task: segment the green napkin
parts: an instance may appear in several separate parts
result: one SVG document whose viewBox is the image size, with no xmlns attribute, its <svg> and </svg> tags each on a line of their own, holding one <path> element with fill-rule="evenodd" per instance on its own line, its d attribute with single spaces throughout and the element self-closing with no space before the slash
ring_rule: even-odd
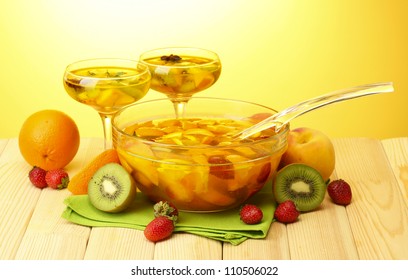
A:
<svg viewBox="0 0 408 280">
<path fill-rule="evenodd" d="M 186 232 L 230 243 L 234 245 L 238 245 L 249 238 L 263 238 L 266 236 L 273 219 L 275 208 L 275 203 L 269 187 L 269 191 L 260 192 L 253 196 L 248 202 L 258 205 L 262 210 L 264 215 L 261 223 L 254 225 L 247 225 L 240 220 L 239 215 L 239 207 L 225 211 L 210 213 L 202 213 L 180 212 L 178 220 L 174 232 Z M 120 227 L 131 228 L 139 230 L 144 230 L 145 226 L 154 218 L 153 211 L 153 203 L 146 196 L 141 193 L 137 193 L 137 197 L 134 204 L 124 212 L 116 213 L 106 213 L 95 208 L 90 202 L 87 195 L 76 195 L 66 198 L 64 202 L 67 206 L 61 216 L 67 220 L 77 224 L 94 227 Z"/>
</svg>

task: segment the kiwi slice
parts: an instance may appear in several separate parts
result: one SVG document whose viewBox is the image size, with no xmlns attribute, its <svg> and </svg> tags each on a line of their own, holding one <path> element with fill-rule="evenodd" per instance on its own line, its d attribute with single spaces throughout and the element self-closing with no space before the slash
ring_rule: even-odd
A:
<svg viewBox="0 0 408 280">
<path fill-rule="evenodd" d="M 97 170 L 88 183 L 88 196 L 93 206 L 102 211 L 114 213 L 122 211 L 129 207 L 135 199 L 136 195 L 136 186 L 134 180 L 124 167 L 117 163 L 108 163 Z"/>
<path fill-rule="evenodd" d="M 326 190 L 326 184 L 320 173 L 309 165 L 295 163 L 294 164 L 290 164 L 279 170 L 274 181 L 273 190 L 275 198 L 277 203 L 281 203 L 287 200 L 292 200 L 295 204 L 298 210 L 304 212 L 316 209 L 322 202 L 325 196 Z"/>
</svg>

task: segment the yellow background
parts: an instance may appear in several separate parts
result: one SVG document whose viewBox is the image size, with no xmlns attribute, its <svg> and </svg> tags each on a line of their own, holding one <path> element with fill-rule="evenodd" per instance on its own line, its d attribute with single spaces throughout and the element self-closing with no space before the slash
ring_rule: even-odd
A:
<svg viewBox="0 0 408 280">
<path fill-rule="evenodd" d="M 57 1 L 35 0 L 14 0 L 0 2 L 0 91 L 1 95 L 0 110 L 1 123 L 0 138 L 17 137 L 23 121 L 31 114 L 39 110 L 51 108 L 65 111 L 77 122 L 82 137 L 95 136 L 102 137 L 101 123 L 96 111 L 71 99 L 64 91 L 62 84 L 62 75 L 66 65 L 76 60 L 97 57 L 119 57 L 137 59 L 140 53 L 154 48 L 172 46 L 192 46 L 210 49 L 218 53 L 224 67 L 219 80 L 211 89 L 196 95 L 240 99 L 259 103 L 280 110 L 299 101 L 339 89 L 367 83 L 387 81 L 394 82 L 395 92 L 371 96 L 331 105 L 303 116 L 292 122 L 292 128 L 299 126 L 309 126 L 323 131 L 332 137 L 372 137 L 383 138 L 408 136 L 408 114 L 406 110 L 408 102 L 408 1 L 386 0 L 297 0 L 202 0 L 198 1 L 166 0 L 61 0 Z M 151 90 L 143 100 L 165 97 Z"/>
</svg>

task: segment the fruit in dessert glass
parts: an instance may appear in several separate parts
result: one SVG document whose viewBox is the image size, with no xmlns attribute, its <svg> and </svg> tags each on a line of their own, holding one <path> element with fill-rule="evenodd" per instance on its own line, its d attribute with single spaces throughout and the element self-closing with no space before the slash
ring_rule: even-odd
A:
<svg viewBox="0 0 408 280">
<path fill-rule="evenodd" d="M 99 113 L 102 121 L 104 133 L 104 146 L 106 150 L 112 147 L 112 133 L 111 122 L 113 114 L 123 107 L 136 102 L 145 96 L 150 88 L 151 75 L 147 66 L 136 61 L 127 59 L 105 58 L 97 58 L 77 61 L 67 66 L 64 73 L 63 81 L 65 90 L 74 100 L 92 107 Z"/>
<path fill-rule="evenodd" d="M 222 66 L 218 54 L 212 51 L 200 48 L 184 47 L 170 47 L 151 50 L 145 52 L 140 55 L 140 61 L 148 66 L 150 72 L 152 77 L 151 82 L 151 88 L 166 95 L 173 104 L 175 111 L 177 117 L 182 118 L 185 111 L 189 100 L 194 94 L 205 90 L 212 86 L 219 78 Z"/>
<path fill-rule="evenodd" d="M 253 195 L 261 190 L 265 184 L 275 173 L 282 155 L 287 150 L 288 125 L 277 133 L 273 129 L 265 130 L 242 141 L 235 140 L 231 137 L 239 130 L 250 126 L 271 114 L 276 113 L 273 109 L 257 104 L 238 100 L 215 98 L 192 97 L 183 118 L 176 118 L 172 104 L 166 99 L 149 100 L 125 107 L 113 116 L 113 142 L 122 164 L 134 178 L 138 188 L 154 202 L 164 200 L 169 201 L 182 211 L 211 212 L 229 209 L 240 205 Z"/>
</svg>

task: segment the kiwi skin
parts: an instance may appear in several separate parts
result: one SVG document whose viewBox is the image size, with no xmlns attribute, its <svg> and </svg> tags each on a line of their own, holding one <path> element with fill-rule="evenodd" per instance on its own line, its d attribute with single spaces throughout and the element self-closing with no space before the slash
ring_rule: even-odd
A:
<svg viewBox="0 0 408 280">
<path fill-rule="evenodd" d="M 102 211 L 112 213 L 117 213 L 125 210 L 133 203 L 136 197 L 136 185 L 132 176 L 128 173 L 124 167 L 117 163 L 108 163 L 97 170 L 88 183 L 88 196 L 91 203 L 94 207 Z M 109 188 L 109 192 L 107 192 L 107 188 Z"/>
<path fill-rule="evenodd" d="M 304 212 L 311 211 L 319 207 L 324 199 L 326 191 L 326 184 L 320 173 L 316 169 L 304 164 L 294 163 L 286 166 L 278 171 L 274 180 L 273 189 L 274 196 L 277 203 L 281 203 L 287 200 L 292 200 L 299 211 Z"/>
</svg>

